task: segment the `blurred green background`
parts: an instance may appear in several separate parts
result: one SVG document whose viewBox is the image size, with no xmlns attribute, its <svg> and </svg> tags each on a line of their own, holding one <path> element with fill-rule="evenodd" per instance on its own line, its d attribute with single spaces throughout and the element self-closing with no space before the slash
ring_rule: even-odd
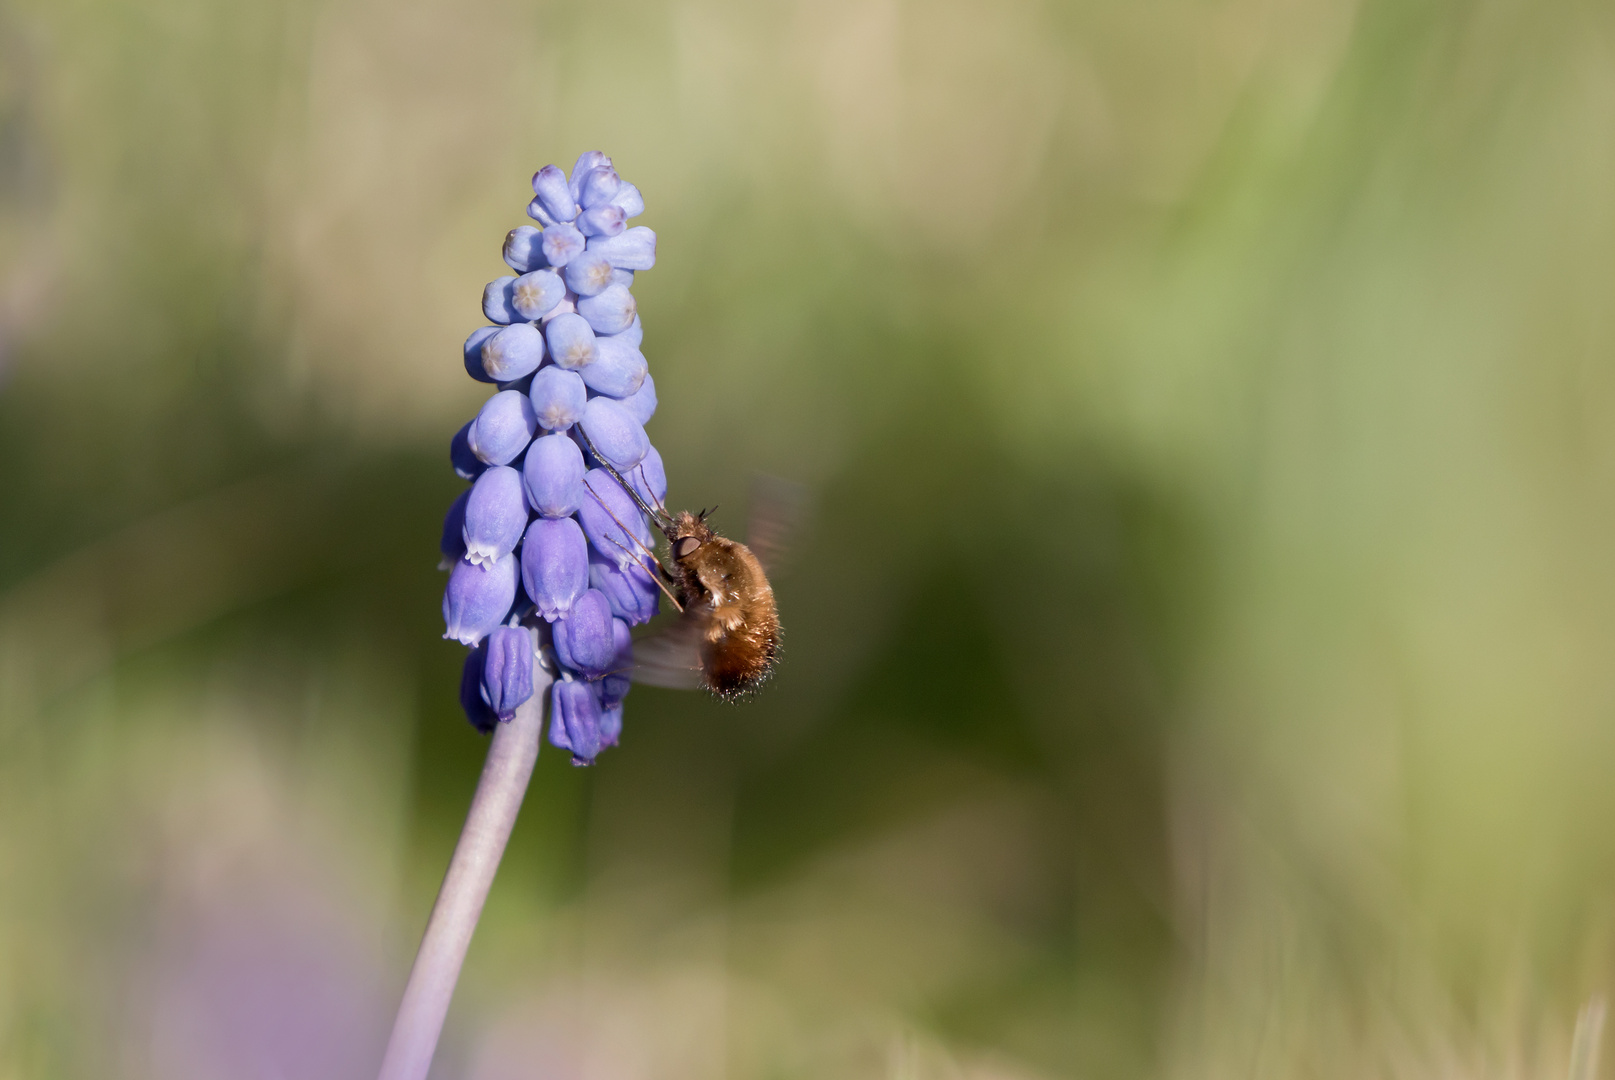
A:
<svg viewBox="0 0 1615 1080">
<path fill-rule="evenodd" d="M 434 1076 L 494 1080 L 1565 1077 L 1582 1008 L 1580 1080 L 1611 1073 L 1588 1062 L 1615 941 L 1615 8 L 1582 0 L 831 0 L 520 3 L 515 0 L 4 0 L 0 18 L 0 1080 L 369 1077 L 485 751 L 454 703 L 461 649 L 439 639 L 438 522 L 456 490 L 447 439 L 485 396 L 457 359 L 536 167 L 600 147 L 644 191 L 661 258 L 636 286 L 662 405 L 651 426 L 679 505 L 723 504 L 719 525 L 740 533 L 754 471 L 799 479 L 817 506 L 778 585 L 788 642 L 778 680 L 744 708 L 645 687 L 629 699 L 624 744 L 585 771 L 546 751 L 467 965 Z"/>
</svg>

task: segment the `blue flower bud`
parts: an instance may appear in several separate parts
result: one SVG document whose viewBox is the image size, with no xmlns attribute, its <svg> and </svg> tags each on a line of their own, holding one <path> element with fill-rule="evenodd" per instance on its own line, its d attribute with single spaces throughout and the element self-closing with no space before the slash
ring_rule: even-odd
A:
<svg viewBox="0 0 1615 1080">
<path fill-rule="evenodd" d="M 444 595 L 443 611 L 446 627 L 444 637 L 472 646 L 503 623 L 515 599 L 518 575 L 517 561 L 513 554 L 506 555 L 486 566 L 463 560 L 454 566 Z"/>
<path fill-rule="evenodd" d="M 569 289 L 563 297 L 540 321 L 541 327 L 547 330 L 549 323 L 560 316 L 575 313 L 575 295 Z"/>
<path fill-rule="evenodd" d="M 552 164 L 545 166 L 533 175 L 532 186 L 540 206 L 556 223 L 572 221 L 578 210 L 576 196 L 570 189 L 565 175 L 559 167 Z"/>
<path fill-rule="evenodd" d="M 522 489 L 521 474 L 509 466 L 495 466 L 486 470 L 473 485 L 466 509 L 466 519 L 463 533 L 468 561 L 483 565 L 492 563 L 509 554 L 520 541 L 529 517 L 529 510 Z"/>
<path fill-rule="evenodd" d="M 525 274 L 515 279 L 511 287 L 511 305 L 521 318 L 527 320 L 539 319 L 553 309 L 565 295 L 566 287 L 558 274 L 551 270 L 543 269 Z"/>
<path fill-rule="evenodd" d="M 580 681 L 560 680 L 553 684 L 551 706 L 550 741 L 555 747 L 572 752 L 574 764 L 588 765 L 608 744 L 601 731 L 602 710 L 596 685 Z"/>
<path fill-rule="evenodd" d="M 587 398 L 587 388 L 577 373 L 553 365 L 540 369 L 533 377 L 529 393 L 539 425 L 549 431 L 565 430 L 582 418 Z"/>
<path fill-rule="evenodd" d="M 597 252 L 585 252 L 570 261 L 565 269 L 566 286 L 578 297 L 593 296 L 613 284 L 613 276 L 616 272 L 608 260 Z"/>
<path fill-rule="evenodd" d="M 600 151 L 585 151 L 577 159 L 572 170 L 569 183 L 569 192 L 574 200 L 581 202 L 582 185 L 589 171 L 600 166 L 611 167 L 611 159 Z"/>
<path fill-rule="evenodd" d="M 443 557 L 438 569 L 449 569 L 464 556 L 463 530 L 466 506 L 469 496 L 469 488 L 454 500 L 445 516 L 440 544 L 440 551 Z"/>
<path fill-rule="evenodd" d="M 492 396 L 484 405 L 470 425 L 467 438 L 470 449 L 482 461 L 490 465 L 507 465 L 525 450 L 537 430 L 537 420 L 531 403 L 526 394 L 516 390 L 505 390 Z"/>
<path fill-rule="evenodd" d="M 528 527 L 521 554 L 521 574 L 523 585 L 541 617 L 551 622 L 568 615 L 588 588 L 588 545 L 575 518 L 539 518 Z"/>
<path fill-rule="evenodd" d="M 596 355 L 595 332 L 583 316 L 575 313 L 568 313 L 555 317 L 546 324 L 544 331 L 550 354 L 558 366 L 568 369 L 578 369 L 594 362 Z"/>
<path fill-rule="evenodd" d="M 610 205 L 604 205 L 591 208 L 580 214 L 576 223 L 579 230 L 586 237 L 604 236 L 609 237 L 620 235 L 626 229 L 626 218 L 621 208 Z"/>
<path fill-rule="evenodd" d="M 515 277 L 506 275 L 488 283 L 485 287 L 482 307 L 485 315 L 491 322 L 507 325 L 522 319 L 514 307 L 512 289 Z"/>
<path fill-rule="evenodd" d="M 637 313 L 629 327 L 616 336 L 636 348 L 641 348 L 643 340 L 643 331 L 641 319 Z M 620 284 L 620 282 L 613 282 L 613 284 Z"/>
<path fill-rule="evenodd" d="M 667 488 L 666 474 L 661 456 L 653 445 L 647 451 L 645 458 L 629 472 L 624 474 L 630 485 L 646 503 L 653 507 L 664 507 Z"/>
<path fill-rule="evenodd" d="M 611 277 L 610 284 L 619 284 L 631 288 L 634 280 L 634 271 L 613 268 Z"/>
<path fill-rule="evenodd" d="M 646 226 L 635 226 L 614 237 L 598 236 L 588 241 L 588 249 L 598 251 L 609 259 L 614 267 L 630 270 L 649 270 L 655 263 L 656 234 Z"/>
<path fill-rule="evenodd" d="M 617 400 L 607 397 L 595 397 L 587 402 L 580 425 L 597 453 L 621 472 L 626 473 L 644 458 L 649 448 L 649 441 L 641 424 Z"/>
<path fill-rule="evenodd" d="M 469 721 L 475 729 L 484 734 L 493 731 L 498 722 L 498 718 L 482 697 L 482 681 L 485 667 L 486 651 L 480 645 L 468 654 L 463 666 L 460 690 L 460 702 Z"/>
<path fill-rule="evenodd" d="M 543 268 L 547 265 L 542 254 L 542 234 L 540 229 L 525 225 L 518 227 L 507 234 L 502 253 L 505 263 L 519 274 L 523 274 Z"/>
<path fill-rule="evenodd" d="M 456 434 L 451 441 L 450 455 L 451 463 L 457 475 L 464 479 L 475 480 L 486 468 L 485 464 L 476 457 L 469 444 L 469 434 L 472 423 L 468 422 Z"/>
<path fill-rule="evenodd" d="M 637 309 L 636 302 L 630 291 L 622 285 L 612 285 L 595 296 L 580 297 L 576 302 L 577 313 L 586 319 L 597 334 L 616 334 L 627 330 L 634 320 Z"/>
<path fill-rule="evenodd" d="M 575 442 L 564 434 L 545 435 L 534 441 L 528 450 L 523 466 L 523 479 L 529 506 L 545 518 L 565 518 L 575 513 L 586 496 L 582 483 L 585 471 L 582 452 Z"/>
<path fill-rule="evenodd" d="M 600 681 L 602 708 L 608 711 L 615 708 L 618 712 L 614 731 L 603 724 L 603 729 L 609 733 L 613 744 L 620 731 L 621 718 L 620 706 L 630 689 L 633 666 L 632 640 L 627 622 L 620 618 L 613 618 L 614 658 L 611 671 Z"/>
<path fill-rule="evenodd" d="M 630 495 L 603 469 L 594 469 L 585 474 L 585 498 L 579 509 L 579 519 L 593 549 L 620 569 L 625 569 L 645 559 L 651 547 L 651 536 L 645 519 Z"/>
<path fill-rule="evenodd" d="M 482 349 L 487 340 L 503 328 L 499 326 L 486 326 L 476 329 L 466 340 L 464 346 L 464 359 L 466 372 L 475 380 L 491 383 L 496 381 L 483 368 Z"/>
<path fill-rule="evenodd" d="M 483 369 L 495 382 L 511 382 L 524 377 L 537 370 L 544 357 L 544 335 L 528 322 L 518 322 L 497 331 L 483 343 L 481 357 Z"/>
<path fill-rule="evenodd" d="M 647 373 L 638 390 L 633 394 L 622 401 L 624 408 L 642 425 L 646 424 L 654 414 L 658 403 L 653 377 Z"/>
<path fill-rule="evenodd" d="M 621 178 L 610 165 L 600 165 L 585 173 L 579 185 L 578 203 L 587 209 L 608 204 L 620 188 L 622 183 Z"/>
<path fill-rule="evenodd" d="M 586 241 L 582 233 L 570 222 L 563 222 L 544 228 L 542 236 L 542 252 L 550 266 L 558 268 L 565 266 L 568 261 L 585 250 Z"/>
<path fill-rule="evenodd" d="M 583 368 L 579 372 L 585 384 L 595 392 L 617 398 L 625 398 L 635 393 L 643 383 L 647 373 L 647 362 L 637 348 L 621 340 L 622 335 L 596 337 L 597 354 L 594 362 Z"/>
<path fill-rule="evenodd" d="M 516 709 L 532 697 L 535 644 L 532 631 L 523 627 L 502 627 L 493 629 L 484 645 L 485 659 L 479 694 L 500 721 L 509 721 L 514 717 Z"/>
<path fill-rule="evenodd" d="M 644 203 L 640 191 L 632 184 L 624 182 L 610 201 L 623 210 L 625 217 L 630 219 L 640 215 L 644 212 Z"/>
<path fill-rule="evenodd" d="M 589 586 L 600 591 L 607 599 L 614 617 L 631 625 L 639 625 L 654 617 L 659 611 L 660 590 L 649 569 L 642 563 L 631 563 L 625 568 L 619 568 L 617 562 L 591 550 L 589 558 Z"/>
<path fill-rule="evenodd" d="M 557 223 L 543 207 L 541 200 L 535 196 L 529 203 L 526 211 L 529 217 L 537 221 L 542 228 L 547 228 Z"/>
<path fill-rule="evenodd" d="M 571 611 L 554 623 L 554 644 L 556 657 L 564 667 L 592 679 L 597 679 L 612 669 L 615 653 L 612 627 L 613 619 L 607 599 L 599 590 L 588 589 L 573 603 Z"/>
</svg>

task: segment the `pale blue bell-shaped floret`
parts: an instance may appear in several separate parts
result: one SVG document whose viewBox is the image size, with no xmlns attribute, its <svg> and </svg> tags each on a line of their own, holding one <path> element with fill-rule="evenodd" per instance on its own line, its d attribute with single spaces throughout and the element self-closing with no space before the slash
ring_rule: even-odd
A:
<svg viewBox="0 0 1615 1080">
<path fill-rule="evenodd" d="M 470 494 L 468 489 L 458 496 L 451 505 L 445 516 L 440 544 L 442 559 L 438 569 L 448 570 L 465 556 L 463 532 L 466 505 Z"/>
<path fill-rule="evenodd" d="M 513 382 L 536 371 L 544 358 L 544 335 L 530 323 L 518 322 L 497 331 L 483 342 L 481 357 L 483 369 L 496 383 Z"/>
<path fill-rule="evenodd" d="M 532 186 L 538 204 L 553 222 L 560 223 L 572 221 L 578 212 L 577 199 L 570 189 L 566 176 L 559 167 L 552 164 L 545 166 L 533 175 Z"/>
<path fill-rule="evenodd" d="M 591 170 L 598 167 L 611 167 L 612 163 L 610 157 L 599 151 L 585 151 L 578 157 L 570 174 L 569 190 L 574 201 L 581 202 L 582 192 L 582 184 Z"/>
<path fill-rule="evenodd" d="M 484 734 L 491 733 L 500 720 L 484 699 L 482 693 L 482 683 L 485 667 L 486 649 L 479 645 L 467 655 L 463 668 L 460 690 L 460 702 L 468 720 L 475 729 Z"/>
<path fill-rule="evenodd" d="M 545 228 L 542 235 L 542 250 L 545 258 L 551 267 L 557 268 L 564 267 L 570 259 L 583 252 L 586 246 L 586 239 L 576 226 L 568 222 L 562 222 Z"/>
<path fill-rule="evenodd" d="M 592 679 L 598 679 L 611 670 L 615 653 L 612 628 L 613 618 L 607 598 L 599 590 L 589 589 L 573 603 L 571 611 L 554 623 L 554 645 L 556 656 L 563 667 Z"/>
<path fill-rule="evenodd" d="M 593 550 L 622 570 L 650 556 L 652 542 L 649 528 L 644 517 L 628 492 L 617 483 L 606 470 L 596 468 L 585 474 L 586 497 L 579 509 L 579 517 Z"/>
<path fill-rule="evenodd" d="M 485 326 L 473 331 L 466 340 L 464 346 L 464 362 L 467 373 L 477 381 L 492 383 L 497 381 L 487 374 L 483 366 L 482 349 L 487 340 L 500 331 L 503 326 Z"/>
<path fill-rule="evenodd" d="M 536 652 L 533 632 L 527 628 L 506 626 L 492 630 L 484 644 L 485 662 L 481 690 L 483 699 L 501 721 L 509 721 L 514 717 L 516 709 L 533 696 L 533 671 Z"/>
<path fill-rule="evenodd" d="M 632 345 L 620 340 L 621 334 L 596 337 L 597 352 L 595 361 L 578 372 L 586 385 L 597 393 L 621 399 L 629 397 L 639 389 L 647 374 L 647 364 L 643 355 Z"/>
<path fill-rule="evenodd" d="M 502 251 L 503 260 L 519 275 L 545 268 L 547 264 L 542 254 L 542 233 L 540 229 L 524 225 L 510 231 L 507 235 Z"/>
<path fill-rule="evenodd" d="M 576 513 L 586 495 L 582 482 L 586 471 L 581 450 L 575 442 L 565 434 L 557 433 L 537 438 L 529 448 L 523 464 L 523 478 L 529 505 L 536 513 L 547 518 L 564 518 Z"/>
<path fill-rule="evenodd" d="M 592 398 L 587 402 L 580 425 L 593 447 L 594 451 L 620 472 L 627 473 L 643 459 L 649 448 L 649 440 L 642 425 L 615 399 L 604 396 Z"/>
<path fill-rule="evenodd" d="M 490 282 L 485 286 L 482 308 L 485 315 L 491 322 L 507 325 L 521 320 L 521 316 L 515 308 L 512 288 L 516 277 L 507 275 Z"/>
<path fill-rule="evenodd" d="M 629 289 L 621 285 L 611 285 L 597 295 L 579 298 L 576 302 L 577 313 L 586 319 L 596 333 L 609 335 L 624 332 L 631 326 L 637 311 L 636 301 Z"/>
<path fill-rule="evenodd" d="M 589 585 L 603 593 L 607 598 L 614 617 L 632 625 L 639 625 L 654 617 L 659 611 L 660 591 L 650 569 L 642 562 L 631 563 L 625 568 L 619 567 L 616 561 L 591 550 L 589 558 Z"/>
<path fill-rule="evenodd" d="M 559 274 L 551 270 L 543 269 L 524 274 L 513 281 L 511 288 L 511 304 L 516 313 L 524 320 L 537 320 L 553 309 L 565 297 L 566 287 Z"/>
<path fill-rule="evenodd" d="M 575 604 L 588 588 L 588 544 L 575 518 L 539 518 L 528 527 L 521 554 L 521 576 L 523 585 L 541 617 L 551 622 L 568 615 Z"/>
<path fill-rule="evenodd" d="M 598 251 L 609 259 L 614 267 L 634 271 L 650 269 L 655 263 L 656 237 L 654 231 L 644 226 L 635 226 L 614 237 L 598 236 L 588 241 L 587 249 Z"/>
<path fill-rule="evenodd" d="M 609 204 L 622 185 L 622 180 L 615 170 L 609 164 L 595 167 L 587 171 L 579 184 L 578 203 L 585 208 L 593 208 Z"/>
<path fill-rule="evenodd" d="M 586 237 L 611 237 L 619 235 L 625 231 L 627 219 L 621 208 L 611 205 L 591 207 L 581 213 L 576 222 L 578 230 Z"/>
<path fill-rule="evenodd" d="M 565 269 L 565 284 L 578 298 L 596 295 L 614 283 L 612 278 L 616 272 L 607 259 L 598 252 L 586 252 L 569 261 Z"/>
<path fill-rule="evenodd" d="M 601 737 L 601 707 L 598 687 L 591 683 L 563 679 L 555 682 L 552 689 L 549 737 L 553 746 L 572 752 L 574 765 L 588 765 L 609 744 Z"/>
<path fill-rule="evenodd" d="M 594 362 L 597 350 L 594 330 L 583 316 L 574 312 L 560 315 L 552 319 L 546 324 L 543 332 L 548 345 L 549 352 L 559 367 L 571 370 L 581 368 Z"/>
<path fill-rule="evenodd" d="M 647 373 L 639 388 L 630 396 L 622 400 L 623 407 L 642 425 L 647 424 L 654 414 L 658 403 L 653 376 Z"/>
<path fill-rule="evenodd" d="M 639 464 L 625 474 L 625 478 L 636 493 L 649 505 L 654 508 L 665 508 L 667 481 L 662 459 L 655 447 L 651 446 Z"/>
<path fill-rule="evenodd" d="M 622 209 L 626 218 L 630 219 L 640 215 L 644 212 L 644 203 L 640 191 L 631 183 L 623 182 L 610 202 Z"/>
<path fill-rule="evenodd" d="M 507 465 L 527 448 L 538 428 L 537 419 L 528 395 L 517 390 L 505 390 L 492 396 L 484 405 L 470 425 L 468 443 L 473 453 L 482 461 L 490 465 Z"/>
<path fill-rule="evenodd" d="M 463 533 L 468 560 L 473 563 L 487 565 L 500 559 L 511 552 L 521 540 L 529 515 L 520 472 L 508 466 L 494 466 L 486 470 L 473 485 L 466 508 L 466 519 Z"/>
<path fill-rule="evenodd" d="M 554 431 L 563 430 L 578 422 L 582 417 L 587 398 L 587 388 L 578 373 L 554 365 L 541 368 L 533 377 L 529 393 L 539 425 L 547 430 Z"/>
<path fill-rule="evenodd" d="M 444 596 L 443 611 L 446 627 L 444 637 L 474 646 L 503 622 L 515 599 L 518 581 L 517 557 L 509 553 L 488 565 L 479 565 L 463 559 L 453 567 Z"/>
<path fill-rule="evenodd" d="M 451 464 L 457 475 L 464 479 L 474 480 L 484 472 L 487 466 L 475 455 L 470 446 L 469 433 L 473 422 L 467 422 L 451 440 L 450 455 Z"/>
</svg>

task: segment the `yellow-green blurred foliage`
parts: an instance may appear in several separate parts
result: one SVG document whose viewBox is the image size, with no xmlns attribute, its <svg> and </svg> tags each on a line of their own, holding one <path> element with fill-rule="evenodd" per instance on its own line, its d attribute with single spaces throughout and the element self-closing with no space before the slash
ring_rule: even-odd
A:
<svg viewBox="0 0 1615 1080">
<path fill-rule="evenodd" d="M 375 1067 L 398 990 L 475 781 L 483 746 L 454 705 L 460 649 L 438 639 L 437 521 L 456 490 L 445 447 L 483 395 L 457 358 L 536 166 L 602 147 L 645 192 L 661 260 L 636 286 L 662 406 L 651 426 L 681 505 L 723 504 L 719 523 L 741 531 L 748 478 L 758 469 L 803 480 L 818 506 L 779 585 L 788 649 L 778 680 L 743 709 L 647 688 L 630 698 L 624 742 L 588 771 L 546 752 L 467 966 L 435 1076 L 493 1080 L 1565 1077 L 1591 1080 L 1615 942 L 1615 9 L 1583 0 L 595 0 L 5 0 L 0 15 L 0 1078 L 367 1077 Z"/>
</svg>

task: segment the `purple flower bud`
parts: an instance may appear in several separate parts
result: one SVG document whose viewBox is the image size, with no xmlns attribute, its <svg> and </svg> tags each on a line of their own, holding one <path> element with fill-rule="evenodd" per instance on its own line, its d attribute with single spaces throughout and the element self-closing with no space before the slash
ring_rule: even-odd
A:
<svg viewBox="0 0 1615 1080">
<path fill-rule="evenodd" d="M 470 421 L 456 433 L 451 442 L 450 455 L 451 463 L 457 475 L 464 479 L 475 480 L 486 468 L 485 464 L 476 457 L 469 444 L 469 433 L 472 425 Z"/>
<path fill-rule="evenodd" d="M 560 316 L 575 313 L 575 295 L 568 290 L 561 300 L 541 319 L 541 326 L 547 329 L 549 323 Z"/>
<path fill-rule="evenodd" d="M 558 268 L 565 266 L 568 261 L 585 250 L 585 237 L 575 226 L 566 221 L 546 227 L 543 232 L 542 247 L 543 254 L 550 266 Z"/>
<path fill-rule="evenodd" d="M 581 201 L 582 185 L 589 171 L 600 166 L 610 167 L 612 163 L 610 158 L 599 151 L 585 151 L 577 159 L 572 170 L 569 185 L 569 192 L 575 201 Z"/>
<path fill-rule="evenodd" d="M 626 229 L 626 218 L 621 208 L 610 205 L 603 205 L 586 210 L 577 218 L 577 228 L 586 237 L 602 236 L 609 237 L 621 234 Z"/>
<path fill-rule="evenodd" d="M 589 558 L 589 585 L 606 596 L 613 615 L 631 625 L 639 625 L 654 617 L 659 611 L 660 590 L 652 576 L 652 572 L 642 563 L 632 563 L 620 569 L 616 561 L 591 550 Z"/>
<path fill-rule="evenodd" d="M 631 270 L 625 270 L 613 268 L 610 283 L 623 285 L 625 287 L 631 288 L 633 284 L 635 272 Z"/>
<path fill-rule="evenodd" d="M 641 348 L 643 340 L 643 331 L 641 319 L 637 313 L 629 327 L 616 336 L 625 342 L 632 345 L 636 348 Z M 614 281 L 613 285 L 622 283 Z M 627 272 L 631 277 L 631 272 Z"/>
<path fill-rule="evenodd" d="M 654 508 L 665 506 L 667 483 L 662 457 L 652 445 L 640 463 L 624 475 L 633 489 L 648 504 Z"/>
<path fill-rule="evenodd" d="M 466 372 L 475 380 L 491 383 L 496 381 L 483 368 L 482 349 L 487 340 L 503 328 L 499 326 L 486 326 L 476 329 L 466 340 L 464 346 L 464 359 Z"/>
<path fill-rule="evenodd" d="M 609 734 L 611 743 L 614 744 L 620 731 L 621 719 L 620 706 L 630 689 L 633 666 L 632 640 L 627 622 L 620 618 L 613 618 L 614 657 L 611 671 L 600 681 L 602 706 L 606 712 L 616 708 L 617 714 L 614 726 L 603 725 L 603 731 Z"/>
<path fill-rule="evenodd" d="M 540 206 L 555 222 L 570 222 L 578 212 L 575 195 L 570 189 L 565 175 L 559 167 L 552 164 L 545 166 L 533 175 L 532 186 Z"/>
<path fill-rule="evenodd" d="M 622 285 L 612 285 L 595 296 L 583 297 L 576 301 L 577 313 L 586 319 L 597 334 L 615 334 L 627 330 L 635 318 L 637 309 L 636 302 L 630 291 Z"/>
<path fill-rule="evenodd" d="M 542 252 L 542 234 L 540 229 L 523 225 L 509 232 L 504 243 L 502 253 L 505 263 L 519 274 L 523 274 L 544 268 L 546 264 Z"/>
<path fill-rule="evenodd" d="M 611 200 L 612 204 L 622 209 L 626 218 L 632 218 L 638 216 L 644 212 L 644 203 L 640 191 L 632 184 L 624 182 L 619 188 Z"/>
<path fill-rule="evenodd" d="M 598 236 L 588 241 L 588 250 L 598 251 L 609 259 L 614 267 L 630 270 L 649 270 L 655 263 L 656 239 L 654 231 L 642 225 L 628 229 L 615 237 Z"/>
<path fill-rule="evenodd" d="M 623 570 L 646 558 L 651 547 L 651 536 L 644 517 L 628 493 L 603 469 L 594 469 L 585 474 L 585 498 L 579 509 L 579 517 L 589 541 L 596 552 Z"/>
<path fill-rule="evenodd" d="M 593 679 L 599 678 L 612 669 L 615 652 L 612 627 L 613 618 L 607 598 L 598 590 L 588 589 L 575 601 L 570 612 L 554 623 L 554 644 L 556 657 L 564 667 Z"/>
<path fill-rule="evenodd" d="M 539 222 L 540 228 L 547 228 L 557 223 L 543 207 L 541 200 L 535 196 L 529 203 L 526 210 L 529 217 Z"/>
<path fill-rule="evenodd" d="M 528 322 L 517 322 L 498 331 L 483 342 L 481 357 L 483 369 L 495 382 L 511 382 L 529 375 L 539 367 L 544 357 L 544 335 Z"/>
<path fill-rule="evenodd" d="M 649 441 L 643 427 L 621 403 L 609 397 L 595 397 L 587 402 L 580 425 L 597 453 L 621 472 L 629 471 L 643 459 L 649 448 Z"/>
<path fill-rule="evenodd" d="M 653 377 L 647 373 L 638 390 L 633 394 L 622 401 L 624 408 L 642 425 L 646 424 L 654 414 L 658 403 Z"/>
<path fill-rule="evenodd" d="M 468 561 L 482 565 L 490 564 L 508 555 L 520 541 L 529 517 L 529 511 L 522 489 L 521 474 L 509 466 L 494 466 L 485 471 L 473 485 L 467 505 L 464 538 Z"/>
<path fill-rule="evenodd" d="M 552 365 L 540 369 L 533 377 L 529 393 L 539 425 L 549 431 L 564 430 L 581 419 L 586 404 L 587 390 L 583 381 L 577 373 Z"/>
<path fill-rule="evenodd" d="M 633 394 L 640 388 L 647 374 L 647 362 L 637 348 L 621 340 L 621 335 L 596 337 L 597 354 L 595 361 L 578 372 L 587 386 L 595 392 L 617 398 L 625 398 Z"/>
<path fill-rule="evenodd" d="M 484 405 L 470 425 L 467 438 L 470 449 L 482 461 L 490 465 L 507 465 L 525 450 L 537 430 L 537 420 L 527 395 L 516 390 L 505 390 L 492 396 Z"/>
<path fill-rule="evenodd" d="M 547 323 L 544 332 L 551 356 L 560 367 L 568 369 L 578 369 L 592 363 L 596 355 L 595 334 L 587 319 L 578 314 L 572 313 L 558 316 Z"/>
<path fill-rule="evenodd" d="M 468 653 L 463 667 L 460 691 L 460 702 L 469 721 L 475 729 L 484 734 L 493 731 L 499 720 L 482 696 L 482 685 L 486 656 L 486 650 L 479 646 Z"/>
<path fill-rule="evenodd" d="M 463 530 L 466 506 L 469 496 L 469 489 L 457 497 L 451 505 L 445 517 L 440 544 L 440 551 L 444 559 L 440 564 L 439 569 L 449 569 L 464 556 Z"/>
<path fill-rule="evenodd" d="M 585 173 L 579 185 L 579 196 L 577 201 L 585 208 L 599 207 L 610 202 L 622 185 L 621 179 L 611 165 L 602 165 L 594 168 Z"/>
<path fill-rule="evenodd" d="M 550 737 L 552 745 L 572 753 L 574 764 L 587 765 L 609 744 L 603 737 L 600 727 L 602 710 L 597 686 L 586 682 L 561 680 L 554 683 L 552 691 Z"/>
<path fill-rule="evenodd" d="M 479 694 L 500 721 L 509 721 L 514 717 L 516 709 L 532 697 L 535 644 L 531 630 L 521 627 L 500 627 L 492 631 L 483 647 L 486 656 Z"/>
<path fill-rule="evenodd" d="M 528 450 L 523 466 L 523 476 L 528 502 L 534 511 L 546 518 L 565 518 L 575 513 L 586 496 L 582 483 L 585 472 L 582 452 L 575 442 L 564 434 L 545 435 L 534 441 Z"/>
<path fill-rule="evenodd" d="M 541 616 L 551 622 L 568 615 L 588 587 L 588 545 L 575 518 L 539 518 L 528 527 L 521 558 L 521 576 L 525 590 Z"/>
<path fill-rule="evenodd" d="M 563 299 L 566 288 L 559 275 L 552 270 L 544 269 L 525 274 L 515 279 L 511 287 L 511 304 L 516 313 L 524 320 L 537 320 L 550 311 Z"/>
<path fill-rule="evenodd" d="M 577 296 L 592 296 L 602 291 L 613 283 L 614 270 L 608 260 L 596 252 L 585 252 L 570 261 L 565 269 L 566 286 Z"/>
<path fill-rule="evenodd" d="M 445 637 L 473 646 L 503 622 L 516 596 L 518 570 L 515 555 L 507 555 L 484 567 L 463 559 L 454 566 L 444 595 L 443 612 L 446 625 Z"/>
<path fill-rule="evenodd" d="M 496 279 L 485 286 L 482 308 L 485 315 L 491 322 L 507 325 L 522 320 L 514 306 L 512 288 L 515 278 L 507 275 Z"/>
</svg>

